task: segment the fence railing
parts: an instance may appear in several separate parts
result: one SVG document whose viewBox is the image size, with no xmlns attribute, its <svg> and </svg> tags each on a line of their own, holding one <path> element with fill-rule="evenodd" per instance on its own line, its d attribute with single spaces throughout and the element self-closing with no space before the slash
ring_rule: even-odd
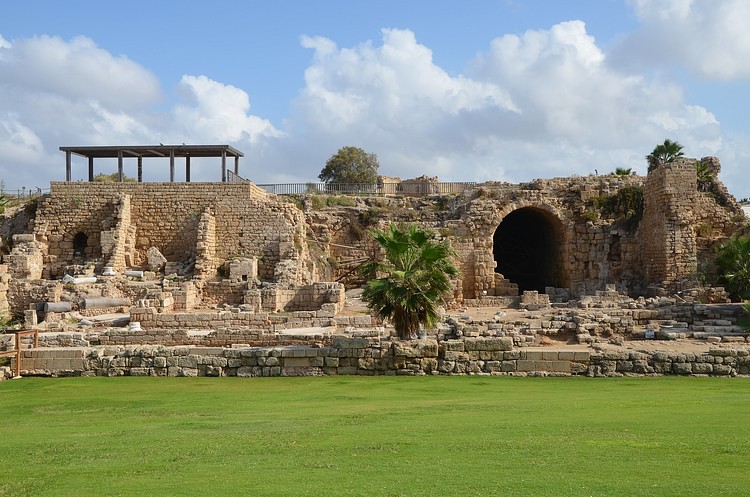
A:
<svg viewBox="0 0 750 497">
<path fill-rule="evenodd" d="M 434 194 L 459 194 L 475 188 L 478 183 L 472 182 L 392 182 L 377 184 L 349 184 L 327 183 L 312 183 L 258 184 L 255 185 L 269 193 L 280 195 L 318 194 L 323 195 L 371 195 L 418 196 Z"/>
<path fill-rule="evenodd" d="M 236 174 L 232 171 L 227 169 L 226 174 L 226 181 L 229 182 L 239 182 L 241 183 L 250 182 L 250 181 Z"/>
<path fill-rule="evenodd" d="M 40 188 L 31 188 L 29 189 L 24 189 L 12 190 L 4 189 L 0 190 L 0 196 L 8 198 L 25 198 L 37 196 L 50 192 L 49 188 L 44 189 Z"/>
</svg>

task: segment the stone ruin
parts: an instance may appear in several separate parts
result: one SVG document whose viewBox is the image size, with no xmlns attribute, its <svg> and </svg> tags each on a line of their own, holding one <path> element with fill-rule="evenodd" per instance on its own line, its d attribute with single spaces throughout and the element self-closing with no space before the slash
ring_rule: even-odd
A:
<svg viewBox="0 0 750 497">
<path fill-rule="evenodd" d="M 125 347 L 111 358 L 134 346 L 207 347 L 308 347 L 300 352 L 305 360 L 284 362 L 285 351 L 274 361 L 234 361 L 220 349 L 209 353 L 220 374 L 255 375 L 293 374 L 299 366 L 308 374 L 377 374 L 400 367 L 346 359 L 349 353 L 377 359 L 389 341 L 389 330 L 360 307 L 346 305 L 356 300 L 357 266 L 378 253 L 367 231 L 394 222 L 417 222 L 449 240 L 457 253 L 458 277 L 443 326 L 425 332 L 436 341 L 438 353 L 398 352 L 417 358 L 400 374 L 526 372 L 605 374 L 633 371 L 633 366 L 592 362 L 587 355 L 585 367 L 527 363 L 513 348 L 559 344 L 617 344 L 618 339 L 691 338 L 713 343 L 746 343 L 746 333 L 737 323 L 742 311 L 728 304 L 726 292 L 700 284 L 701 275 L 712 277 L 715 247 L 731 235 L 748 229 L 740 208 L 717 178 L 710 189 L 698 188 L 695 159 L 683 159 L 657 168 L 646 177 L 609 175 L 535 180 L 524 185 L 490 182 L 464 188 L 460 193 L 442 194 L 436 177 L 402 181 L 383 177 L 380 183 L 398 183 L 397 194 L 355 198 L 316 207 L 309 198 L 272 196 L 251 183 L 126 183 L 52 182 L 50 193 L 40 198 L 26 231 L 5 233 L 12 248 L 0 264 L 0 309 L 43 331 L 42 344 L 48 347 Z M 73 370 L 98 374 L 141 374 L 133 364 L 150 364 L 147 374 L 214 374 L 176 361 L 121 361 L 121 367 L 102 366 L 100 349 L 97 361 Z M 502 338 L 502 350 L 470 353 L 468 341 L 484 338 Z M 308 348 L 331 348 L 337 335 L 361 337 L 354 347 L 311 353 Z M 465 315 L 467 309 L 509 309 L 498 313 L 486 320 Z M 644 358 L 636 373 L 666 372 Z M 728 374 L 748 374 L 742 358 Z M 243 357 L 276 357 L 266 349 Z M 702 158 L 718 173 L 718 158 Z M 699 365 L 691 374 L 714 373 Z M 718 311 L 705 308 L 712 303 L 723 305 Z"/>
</svg>

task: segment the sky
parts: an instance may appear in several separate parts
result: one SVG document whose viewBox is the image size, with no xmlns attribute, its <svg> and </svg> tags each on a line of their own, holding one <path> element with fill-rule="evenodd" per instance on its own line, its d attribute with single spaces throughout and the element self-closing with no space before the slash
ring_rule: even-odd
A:
<svg viewBox="0 0 750 497">
<path fill-rule="evenodd" d="M 721 179 L 737 198 L 750 197 L 750 181 L 743 172 L 750 159 L 750 0 L 353 0 L 206 1 L 3 0 L 0 4 L 0 179 L 5 190 L 49 188 L 49 182 L 65 180 L 65 146 L 177 144 L 230 144 L 244 153 L 239 174 L 259 184 L 316 182 L 325 162 L 343 146 L 357 146 L 378 156 L 380 174 L 405 178 L 436 175 L 440 181 L 504 181 L 518 183 L 534 179 L 608 173 L 621 166 L 645 175 L 647 154 L 666 138 L 680 142 L 687 157 L 719 156 L 722 164 Z M 191 162 L 192 181 L 221 181 L 219 159 Z M 144 181 L 169 180 L 169 160 L 144 160 Z M 86 159 L 73 156 L 73 180 L 86 180 L 88 171 Z M 115 161 L 96 161 L 96 173 L 116 172 Z M 136 160 L 125 160 L 125 175 L 136 177 Z M 185 179 L 178 160 L 175 180 Z"/>
</svg>

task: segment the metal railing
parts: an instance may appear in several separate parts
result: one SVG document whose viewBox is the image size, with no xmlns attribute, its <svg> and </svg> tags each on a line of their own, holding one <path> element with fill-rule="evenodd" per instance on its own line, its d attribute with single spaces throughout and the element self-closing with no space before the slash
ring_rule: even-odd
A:
<svg viewBox="0 0 750 497">
<path fill-rule="evenodd" d="M 437 194 L 459 194 L 475 188 L 478 183 L 472 182 L 393 182 L 377 184 L 355 184 L 321 183 L 308 183 L 260 184 L 255 185 L 269 193 L 280 195 L 296 195 L 309 194 L 332 195 L 343 195 L 418 196 Z"/>
<path fill-rule="evenodd" d="M 226 182 L 239 182 L 241 183 L 250 182 L 250 181 L 242 177 L 230 170 L 226 170 Z"/>
<path fill-rule="evenodd" d="M 28 189 L 20 189 L 16 190 L 0 189 L 0 197 L 5 197 L 10 199 L 17 198 L 19 199 L 32 197 L 42 195 L 49 192 L 51 190 L 48 188 L 44 189 L 40 188 L 32 188 Z"/>
</svg>

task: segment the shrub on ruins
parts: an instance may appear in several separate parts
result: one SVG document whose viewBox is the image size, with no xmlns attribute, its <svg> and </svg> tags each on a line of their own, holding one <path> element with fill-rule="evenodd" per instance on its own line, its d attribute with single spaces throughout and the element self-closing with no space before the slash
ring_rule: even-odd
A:
<svg viewBox="0 0 750 497">
<path fill-rule="evenodd" d="M 750 298 L 750 238 L 746 236 L 733 236 L 718 247 L 716 261 L 719 282 L 723 284 L 733 300 L 742 300 Z"/>
<path fill-rule="evenodd" d="M 322 181 L 329 185 L 339 184 L 356 185 L 360 185 L 374 188 L 377 182 L 379 163 L 375 154 L 367 152 L 360 148 L 351 146 L 347 146 L 340 149 L 333 155 L 329 158 L 318 177 Z"/>
<path fill-rule="evenodd" d="M 683 150 L 683 146 L 677 142 L 666 138 L 663 143 L 656 146 L 650 154 L 646 156 L 648 164 L 648 172 L 650 172 L 662 165 L 674 162 L 676 159 L 684 156 Z"/>
<path fill-rule="evenodd" d="M 391 321 L 400 339 L 415 338 L 421 325 L 432 328 L 438 324 L 439 310 L 445 298 L 452 290 L 451 279 L 460 273 L 452 261 L 456 255 L 447 240 L 437 241 L 433 232 L 414 225 L 399 226 L 392 224 L 384 230 L 373 230 L 372 234 L 382 251 L 382 258 L 373 260 L 363 265 L 362 271 L 364 276 L 369 279 L 362 296 L 371 311 L 377 316 Z"/>
<path fill-rule="evenodd" d="M 119 173 L 115 172 L 110 174 L 100 173 L 94 176 L 93 181 L 96 182 L 104 182 L 108 183 L 115 182 L 119 182 Z M 135 182 L 136 179 L 123 174 L 122 182 Z"/>
</svg>

